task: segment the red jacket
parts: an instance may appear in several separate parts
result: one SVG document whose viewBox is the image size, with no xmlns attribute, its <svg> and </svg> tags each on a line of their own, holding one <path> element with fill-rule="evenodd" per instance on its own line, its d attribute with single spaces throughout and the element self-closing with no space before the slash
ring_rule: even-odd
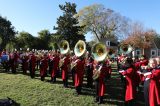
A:
<svg viewBox="0 0 160 106">
<path fill-rule="evenodd" d="M 82 60 L 79 59 L 76 66 L 75 67 L 75 87 L 80 86 L 82 85 L 83 81 L 84 70 L 85 64 L 85 60 L 84 59 Z"/>
<path fill-rule="evenodd" d="M 150 106 L 157 106 L 157 104 L 160 105 L 160 81 L 159 83 L 160 77 L 160 69 L 154 69 L 152 72 L 151 76 L 150 77 L 149 93 L 149 100 Z"/>
<path fill-rule="evenodd" d="M 48 66 L 48 62 L 47 58 L 45 58 L 41 60 L 40 63 L 40 76 L 44 76 L 46 73 Z"/>
<path fill-rule="evenodd" d="M 30 55 L 30 61 L 29 59 L 30 63 L 31 67 L 32 65 L 31 69 L 32 67 L 32 71 L 35 71 L 36 62 L 36 58 L 34 54 Z"/>
<path fill-rule="evenodd" d="M 22 63 L 23 71 L 26 72 L 28 68 L 28 61 L 27 63 L 28 59 L 28 56 L 26 54 L 22 59 Z"/>
<path fill-rule="evenodd" d="M 136 84 L 135 77 L 136 79 L 135 75 L 136 77 L 136 71 L 132 68 L 131 67 L 129 68 L 123 72 L 122 71 L 122 76 L 123 74 L 126 78 L 126 90 L 125 101 L 128 101 L 134 99 L 136 95 Z"/>
<path fill-rule="evenodd" d="M 143 66 L 147 66 L 149 61 L 146 59 L 140 61 L 142 67 Z"/>
<path fill-rule="evenodd" d="M 134 65 L 136 73 L 136 77 L 135 75 L 136 79 L 135 77 L 136 85 L 138 86 L 140 82 L 141 82 L 143 77 L 142 74 L 137 73 L 139 70 L 140 72 L 141 67 L 141 63 L 139 62 L 135 62 Z"/>
<path fill-rule="evenodd" d="M 68 66 L 70 63 L 70 57 L 68 56 L 66 56 L 65 60 L 64 58 L 64 63 L 62 67 L 62 80 L 65 80 L 67 76 L 68 72 Z"/>
<path fill-rule="evenodd" d="M 54 77 L 56 74 L 58 70 L 59 62 L 60 59 L 59 56 L 55 56 L 54 58 L 53 56 L 53 67 L 51 76 Z"/>
<path fill-rule="evenodd" d="M 99 90 L 97 91 L 99 91 L 98 96 L 104 96 L 106 89 L 106 88 L 104 80 L 107 75 L 111 73 L 109 73 L 109 68 L 105 65 L 104 65 L 101 70 L 99 77 L 98 81 L 99 79 L 99 88 L 98 86 Z"/>
</svg>

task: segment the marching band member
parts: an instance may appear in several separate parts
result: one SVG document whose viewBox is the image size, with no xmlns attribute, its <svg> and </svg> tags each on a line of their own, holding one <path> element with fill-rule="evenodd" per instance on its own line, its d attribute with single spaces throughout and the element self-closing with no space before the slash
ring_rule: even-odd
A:
<svg viewBox="0 0 160 106">
<path fill-rule="evenodd" d="M 157 62 L 157 68 L 160 69 L 160 57 L 157 57 L 155 58 Z"/>
<path fill-rule="evenodd" d="M 29 69 L 31 78 L 34 78 L 35 76 L 35 70 L 36 62 L 36 58 L 34 54 L 34 52 L 31 52 L 30 56 L 29 54 L 29 61 L 28 59 L 29 63 Z"/>
<path fill-rule="evenodd" d="M 62 58 L 63 58 L 62 62 L 63 60 L 63 65 L 60 67 L 62 71 L 62 75 L 63 85 L 66 89 L 68 86 L 68 74 L 70 61 L 70 57 L 69 54 L 64 54 Z"/>
<path fill-rule="evenodd" d="M 53 69 L 53 56 L 51 51 L 48 55 L 49 59 L 48 61 L 49 69 L 49 73 L 50 75 Z"/>
<path fill-rule="evenodd" d="M 111 78 L 112 69 L 111 66 L 112 61 L 111 63 L 110 59 L 106 59 L 106 62 L 105 62 L 107 66 L 108 70 L 108 73 L 106 78 L 109 79 Z"/>
<path fill-rule="evenodd" d="M 95 67 L 94 71 L 98 71 L 99 69 L 100 73 L 99 76 L 96 80 L 95 78 L 95 82 L 96 96 L 96 100 L 94 100 L 100 104 L 103 103 L 103 98 L 106 90 L 106 86 L 104 81 L 107 75 L 108 77 L 109 73 L 109 69 L 106 64 L 107 63 L 103 61 L 101 62 L 97 62 Z"/>
<path fill-rule="evenodd" d="M 93 69 L 94 67 L 93 66 L 94 60 L 91 55 L 92 54 L 88 54 L 87 63 L 86 69 L 87 67 L 86 72 L 87 70 L 87 87 L 88 87 L 92 88 L 93 86 L 93 77 L 92 79 L 93 73 Z"/>
<path fill-rule="evenodd" d="M 141 66 L 147 66 L 149 61 L 148 60 L 146 56 L 147 55 L 142 55 L 140 59 Z"/>
<path fill-rule="evenodd" d="M 85 60 L 86 46 L 85 42 L 81 40 L 79 40 L 76 44 L 74 48 L 74 52 L 77 57 L 76 61 L 74 63 L 75 65 L 73 65 L 74 67 L 75 66 L 75 82 L 76 95 L 77 95 L 81 94 L 81 90 L 83 82 L 83 78 L 85 70 Z M 71 66 L 72 68 L 72 64 L 71 63 Z"/>
<path fill-rule="evenodd" d="M 125 100 L 125 105 L 128 106 L 134 106 L 134 102 L 136 94 L 136 84 L 135 79 L 136 81 L 135 77 L 136 78 L 135 76 L 137 75 L 136 72 L 135 68 L 133 64 L 133 60 L 131 58 L 127 58 L 127 61 L 126 59 L 125 64 L 126 70 L 120 71 L 119 72 L 123 75 L 125 76 L 126 80 L 126 85 Z"/>
<path fill-rule="evenodd" d="M 40 59 L 40 71 L 41 81 L 44 81 L 47 71 L 48 65 L 48 59 L 47 54 L 44 54 L 43 58 L 42 59 L 41 61 Z"/>
<path fill-rule="evenodd" d="M 53 54 L 53 68 L 51 74 L 51 82 L 56 82 L 57 72 L 58 71 L 59 61 L 60 59 L 58 54 L 57 51 Z"/>
<path fill-rule="evenodd" d="M 36 55 L 36 69 L 39 69 L 40 67 L 40 60 L 42 56 L 42 53 L 39 53 L 37 51 L 35 57 Z"/>
<path fill-rule="evenodd" d="M 106 76 L 110 75 L 109 74 L 109 68 L 106 61 L 107 54 L 106 47 L 103 43 L 98 43 L 94 45 L 92 49 L 92 53 L 94 58 L 94 67 L 93 74 L 93 78 L 95 81 L 96 97 L 95 102 L 97 102 L 99 104 L 103 103 L 103 99 L 105 92 L 106 88 L 105 83 Z"/>
<path fill-rule="evenodd" d="M 5 72 L 9 72 L 10 66 L 9 62 L 10 63 L 9 59 L 10 61 L 10 56 L 9 58 L 10 55 L 9 54 L 11 53 L 5 52 L 2 54 L 1 55 L 0 59 L 1 57 L 1 63 L 3 67 L 5 70 Z"/>
<path fill-rule="evenodd" d="M 83 82 L 84 70 L 85 64 L 85 60 L 83 56 L 79 57 L 78 57 L 76 61 L 74 62 L 76 62 L 75 71 L 75 85 L 76 93 L 77 95 L 81 94 L 81 90 Z"/>
<path fill-rule="evenodd" d="M 74 87 L 75 81 L 75 67 L 72 67 L 74 68 L 70 68 L 72 69 L 70 70 L 72 75 L 72 79 L 73 85 Z M 75 62 L 77 58 L 75 54 L 74 56 L 73 52 L 71 58 L 71 63 Z"/>
<path fill-rule="evenodd" d="M 159 83 L 160 77 L 160 69 L 157 68 L 157 61 L 153 58 L 152 57 L 149 61 L 149 63 L 150 69 L 147 70 L 151 70 L 150 71 L 143 74 L 145 80 L 144 83 L 144 91 L 145 105 L 148 106 L 159 106 L 160 104 L 160 81 Z"/>
<path fill-rule="evenodd" d="M 27 60 L 28 62 L 28 57 L 26 53 L 23 53 L 23 55 L 21 59 L 22 59 L 22 69 L 24 74 L 28 73 L 27 72 L 28 67 L 28 63 Z"/>
<path fill-rule="evenodd" d="M 17 65 L 18 55 L 16 51 L 11 55 L 11 61 L 10 61 L 12 73 L 16 73 L 16 69 Z"/>
</svg>

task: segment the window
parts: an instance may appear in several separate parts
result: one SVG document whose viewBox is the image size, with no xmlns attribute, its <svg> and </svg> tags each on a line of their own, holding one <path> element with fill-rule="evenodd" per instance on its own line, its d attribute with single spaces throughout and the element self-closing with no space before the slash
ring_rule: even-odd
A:
<svg viewBox="0 0 160 106">
<path fill-rule="evenodd" d="M 137 56 L 141 54 L 141 51 L 140 50 L 136 50 L 136 54 Z"/>
<path fill-rule="evenodd" d="M 156 50 L 151 50 L 151 57 L 152 57 L 156 56 Z"/>
<path fill-rule="evenodd" d="M 110 41 L 106 41 L 106 46 L 110 46 Z"/>
<path fill-rule="evenodd" d="M 158 56 L 160 56 L 160 49 L 158 49 Z"/>
</svg>

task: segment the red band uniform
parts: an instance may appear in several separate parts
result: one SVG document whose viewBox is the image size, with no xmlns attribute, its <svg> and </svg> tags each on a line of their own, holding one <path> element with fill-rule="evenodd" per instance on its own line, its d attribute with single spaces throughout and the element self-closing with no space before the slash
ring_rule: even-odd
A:
<svg viewBox="0 0 160 106">
<path fill-rule="evenodd" d="M 41 81 L 44 81 L 45 77 L 47 73 L 48 63 L 47 55 L 44 55 L 43 59 L 40 61 L 40 71 Z"/>
<path fill-rule="evenodd" d="M 106 76 L 110 75 L 109 74 L 109 68 L 107 66 L 106 62 L 102 63 L 98 62 L 95 67 L 96 69 L 96 67 L 100 67 L 102 64 L 102 69 L 101 67 L 99 78 L 95 80 L 95 84 L 96 94 L 96 102 L 100 103 L 99 104 L 103 103 L 103 98 L 106 90 L 105 81 Z"/>
</svg>

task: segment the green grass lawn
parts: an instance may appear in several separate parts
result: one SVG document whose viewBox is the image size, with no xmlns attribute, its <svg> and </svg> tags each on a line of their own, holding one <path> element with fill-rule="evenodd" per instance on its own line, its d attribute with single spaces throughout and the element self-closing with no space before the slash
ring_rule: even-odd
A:
<svg viewBox="0 0 160 106">
<path fill-rule="evenodd" d="M 22 105 L 20 106 L 78 106 L 96 106 L 99 104 L 94 103 L 94 97 L 95 93 L 94 89 L 87 88 L 85 87 L 86 83 L 86 77 L 84 80 L 84 85 L 82 89 L 82 95 L 78 96 L 74 95 L 75 90 L 73 86 L 72 87 L 72 82 L 70 78 L 69 83 L 69 88 L 65 88 L 61 87 L 63 86 L 61 78 L 58 78 L 58 79 L 57 83 L 53 84 L 49 82 L 50 78 L 51 77 L 47 77 L 44 81 L 40 81 L 40 77 L 37 76 L 36 78 L 32 79 L 28 75 L 24 75 L 20 72 L 17 73 L 19 74 L 11 74 L 10 72 L 6 73 L 1 70 L 0 73 L 0 98 L 4 98 L 9 97 Z M 122 106 L 123 104 L 123 95 L 124 91 L 118 74 L 116 73 L 118 72 L 113 72 L 112 76 L 113 76 L 110 80 L 106 82 L 106 92 L 104 100 L 106 102 L 101 106 Z"/>
<path fill-rule="evenodd" d="M 28 76 L 27 76 L 20 74 L 15 74 L 17 75 L 10 74 L 0 73 L 0 98 L 4 98 L 9 97 L 15 100 L 23 106 L 52 106 L 63 105 L 67 106 L 72 105 L 78 105 L 76 104 L 83 105 L 94 105 L 93 102 L 93 98 L 94 97 L 85 95 L 79 96 L 78 97 L 73 95 L 74 91 L 74 89 L 68 88 L 66 89 L 62 88 L 62 84 L 52 84 L 48 82 L 43 82 L 38 79 L 32 79 Z"/>
</svg>

